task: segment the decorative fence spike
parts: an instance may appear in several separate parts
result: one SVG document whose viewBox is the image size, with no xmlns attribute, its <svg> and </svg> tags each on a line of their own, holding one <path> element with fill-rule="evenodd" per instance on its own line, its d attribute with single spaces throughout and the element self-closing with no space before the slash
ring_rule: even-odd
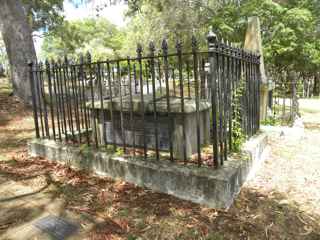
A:
<svg viewBox="0 0 320 240">
<path fill-rule="evenodd" d="M 79 63 L 82 64 L 84 63 L 84 57 L 82 53 L 81 53 L 79 57 Z"/>
<path fill-rule="evenodd" d="M 168 53 L 168 43 L 166 39 L 163 39 L 162 44 L 162 48 L 163 54 L 167 55 Z"/>
<path fill-rule="evenodd" d="M 87 63 L 91 63 L 92 59 L 92 57 L 89 51 L 86 53 L 86 57 Z"/>
<path fill-rule="evenodd" d="M 152 52 L 154 55 L 155 49 L 155 45 L 153 41 L 152 40 L 149 44 L 149 48 L 150 52 Z"/>
<path fill-rule="evenodd" d="M 46 68 L 50 70 L 50 63 L 48 59 L 47 60 L 46 58 L 45 63 Z"/>
<path fill-rule="evenodd" d="M 142 57 L 142 55 L 143 49 L 141 44 L 139 43 L 138 42 L 136 52 L 138 57 L 140 57 L 138 58 Z"/>
<path fill-rule="evenodd" d="M 64 58 L 64 65 L 69 65 L 69 61 L 67 55 L 65 55 Z"/>
<path fill-rule="evenodd" d="M 181 40 L 177 40 L 176 42 L 176 46 L 177 54 L 180 55 L 178 54 L 182 53 L 182 44 Z"/>
<path fill-rule="evenodd" d="M 193 52 L 197 51 L 198 47 L 198 42 L 195 36 L 193 35 L 191 40 L 192 44 L 192 50 Z"/>
</svg>

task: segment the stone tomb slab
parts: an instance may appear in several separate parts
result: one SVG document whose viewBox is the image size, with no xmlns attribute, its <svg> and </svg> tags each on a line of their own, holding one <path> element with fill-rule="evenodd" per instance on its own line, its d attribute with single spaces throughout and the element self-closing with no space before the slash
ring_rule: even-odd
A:
<svg viewBox="0 0 320 240">
<path fill-rule="evenodd" d="M 144 105 L 141 104 L 140 95 L 134 95 L 131 102 L 129 96 L 122 97 L 123 135 L 121 124 L 121 109 L 120 98 L 113 98 L 112 105 L 110 100 L 103 100 L 103 108 L 100 101 L 95 102 L 92 117 L 98 121 L 98 133 L 101 143 L 104 143 L 103 134 L 101 134 L 105 128 L 105 134 L 108 144 L 117 143 L 115 144 L 122 146 L 124 138 L 127 146 L 134 146 L 142 148 L 144 141 L 144 130 L 148 149 L 155 149 L 156 141 L 155 130 L 154 107 L 152 95 L 144 95 Z M 183 113 L 181 107 L 181 98 L 174 97 L 170 97 L 170 101 L 171 117 L 168 117 L 167 110 L 167 100 L 164 96 L 156 99 L 157 125 L 159 149 L 163 151 L 169 151 L 169 138 L 170 124 L 172 124 L 172 132 L 173 154 L 175 158 L 183 159 L 184 155 L 184 145 L 185 143 L 187 159 L 197 152 L 197 123 L 196 100 L 187 98 L 183 101 L 185 106 Z M 200 145 L 209 143 L 210 135 L 210 111 L 211 103 L 202 99 L 199 103 Z M 143 122 L 141 116 L 142 107 L 144 107 L 145 121 Z M 101 111 L 104 111 L 105 122 L 101 122 Z M 183 126 L 185 127 L 186 138 L 183 142 Z M 112 107 L 114 122 L 111 122 L 111 116 L 110 111 Z M 92 104 L 88 102 L 87 106 L 92 109 Z M 131 121 L 131 110 L 133 115 L 133 121 Z"/>
<path fill-rule="evenodd" d="M 36 227 L 42 231 L 47 233 L 53 237 L 57 240 L 62 240 L 66 239 L 74 234 L 78 231 L 79 227 L 75 224 L 68 221 L 62 218 L 53 215 L 49 215 L 49 216 L 43 218 L 34 223 L 35 228 Z"/>
</svg>

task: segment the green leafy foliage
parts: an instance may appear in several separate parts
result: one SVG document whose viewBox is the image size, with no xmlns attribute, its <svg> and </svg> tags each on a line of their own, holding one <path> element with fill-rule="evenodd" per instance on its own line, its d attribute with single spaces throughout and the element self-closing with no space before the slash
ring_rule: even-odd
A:
<svg viewBox="0 0 320 240">
<path fill-rule="evenodd" d="M 134 54 L 134 50 L 131 45 L 135 46 L 138 42 L 143 44 L 145 47 L 152 39 L 158 47 L 164 37 L 168 40 L 170 50 L 174 51 L 175 44 L 178 39 L 182 41 L 185 48 L 190 48 L 191 44 L 191 35 L 194 35 L 198 38 L 200 46 L 205 47 L 207 43 L 205 37 L 211 23 L 211 19 L 216 15 L 216 9 L 221 9 L 221 1 L 195 1 L 175 0 L 177 1 L 159 0 L 154 1 L 148 0 L 134 1 L 134 3 L 129 4 L 129 10 L 127 14 L 131 17 L 131 21 L 126 30 L 126 36 L 123 49 L 125 54 Z M 228 5 L 223 4 L 224 7 Z"/>
<path fill-rule="evenodd" d="M 272 126 L 280 125 L 281 121 L 280 123 L 280 119 L 279 119 L 275 116 L 270 116 L 265 119 L 266 120 L 261 121 L 262 126 L 263 125 L 267 125 Z"/>
<path fill-rule="evenodd" d="M 195 34 L 200 41 L 200 46 L 205 47 L 206 43 L 205 34 L 212 25 L 219 38 L 226 38 L 230 41 L 235 43 L 242 44 L 244 39 L 248 17 L 253 16 L 258 16 L 261 22 L 263 43 L 264 58 L 268 72 L 274 79 L 288 81 L 292 81 L 292 79 L 279 78 L 279 75 L 285 75 L 288 71 L 310 75 L 319 72 L 320 62 L 320 5 L 318 0 L 301 0 L 283 1 L 261 0 L 242 0 L 239 5 L 232 1 L 205 1 L 201 0 L 195 1 L 141 0 L 135 2 L 135 8 L 129 8 L 128 14 L 133 18 L 131 22 L 126 30 L 127 34 L 123 46 L 123 51 L 127 54 L 135 54 L 132 47 L 132 43 L 142 42 L 145 46 L 151 39 L 160 44 L 161 39 L 165 37 L 169 40 L 169 46 L 175 46 L 174 42 L 177 38 L 183 40 L 185 48 L 190 47 L 190 34 Z"/>
<path fill-rule="evenodd" d="M 241 149 L 243 143 L 245 142 L 246 138 L 245 134 L 242 127 L 242 116 L 243 111 L 241 101 L 242 97 L 243 98 L 245 91 L 245 80 L 242 78 L 236 87 L 236 89 L 234 93 L 232 104 L 233 114 L 234 116 L 232 120 L 232 150 L 235 152 L 239 152 Z"/>
<path fill-rule="evenodd" d="M 95 19 L 91 18 L 82 20 L 69 22 L 65 21 L 63 25 L 45 37 L 42 49 L 42 58 L 56 58 L 65 55 L 77 56 L 81 53 L 85 53 L 89 51 L 95 59 L 105 59 L 109 57 L 117 56 L 121 46 L 123 35 L 116 27 L 104 18 Z"/>
<path fill-rule="evenodd" d="M 55 28 L 61 24 L 63 20 L 62 12 L 63 10 L 63 0 L 40 0 L 42 1 L 36 0 L 21 0 L 26 11 L 27 15 L 29 19 L 29 23 L 34 31 L 41 29 L 42 30 L 51 30 Z"/>
</svg>

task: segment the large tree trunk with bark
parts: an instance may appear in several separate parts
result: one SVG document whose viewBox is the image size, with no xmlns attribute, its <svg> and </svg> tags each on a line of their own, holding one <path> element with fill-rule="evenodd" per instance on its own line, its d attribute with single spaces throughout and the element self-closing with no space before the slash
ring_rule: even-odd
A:
<svg viewBox="0 0 320 240">
<path fill-rule="evenodd" d="M 36 54 L 32 36 L 32 31 L 22 4 L 20 0 L 1 0 L 0 13 L 0 28 L 5 45 L 10 65 L 11 78 L 14 94 L 20 98 L 26 103 L 31 103 L 31 93 L 29 83 L 29 69 L 26 62 L 36 60 Z"/>
</svg>

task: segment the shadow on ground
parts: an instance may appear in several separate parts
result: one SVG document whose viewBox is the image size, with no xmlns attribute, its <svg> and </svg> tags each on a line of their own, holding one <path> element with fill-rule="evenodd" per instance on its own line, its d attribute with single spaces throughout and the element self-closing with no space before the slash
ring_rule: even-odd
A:
<svg viewBox="0 0 320 240">
<path fill-rule="evenodd" d="M 5 184 L 10 186 L 10 182 L 15 181 L 15 185 L 22 185 L 21 189 L 32 187 L 33 191 L 15 195 L 14 191 L 10 191 L 13 196 L 0 198 L 0 220 L 0 238 L 9 232 L 12 227 L 16 228 L 31 222 L 39 217 L 45 212 L 61 217 L 79 216 L 78 220 L 82 229 L 83 238 L 94 239 L 135 239 L 139 237 L 143 239 L 294 239 L 308 239 L 313 240 L 320 239 L 320 232 L 319 228 L 320 216 L 304 214 L 297 204 L 289 202 L 282 194 L 275 192 L 267 194 L 251 188 L 244 188 L 233 206 L 227 211 L 220 211 L 207 208 L 163 194 L 140 188 L 124 182 L 91 177 L 85 172 L 79 172 L 38 158 L 0 163 L 0 177 L 8 179 L 0 184 L 0 189 L 6 189 Z"/>
</svg>

